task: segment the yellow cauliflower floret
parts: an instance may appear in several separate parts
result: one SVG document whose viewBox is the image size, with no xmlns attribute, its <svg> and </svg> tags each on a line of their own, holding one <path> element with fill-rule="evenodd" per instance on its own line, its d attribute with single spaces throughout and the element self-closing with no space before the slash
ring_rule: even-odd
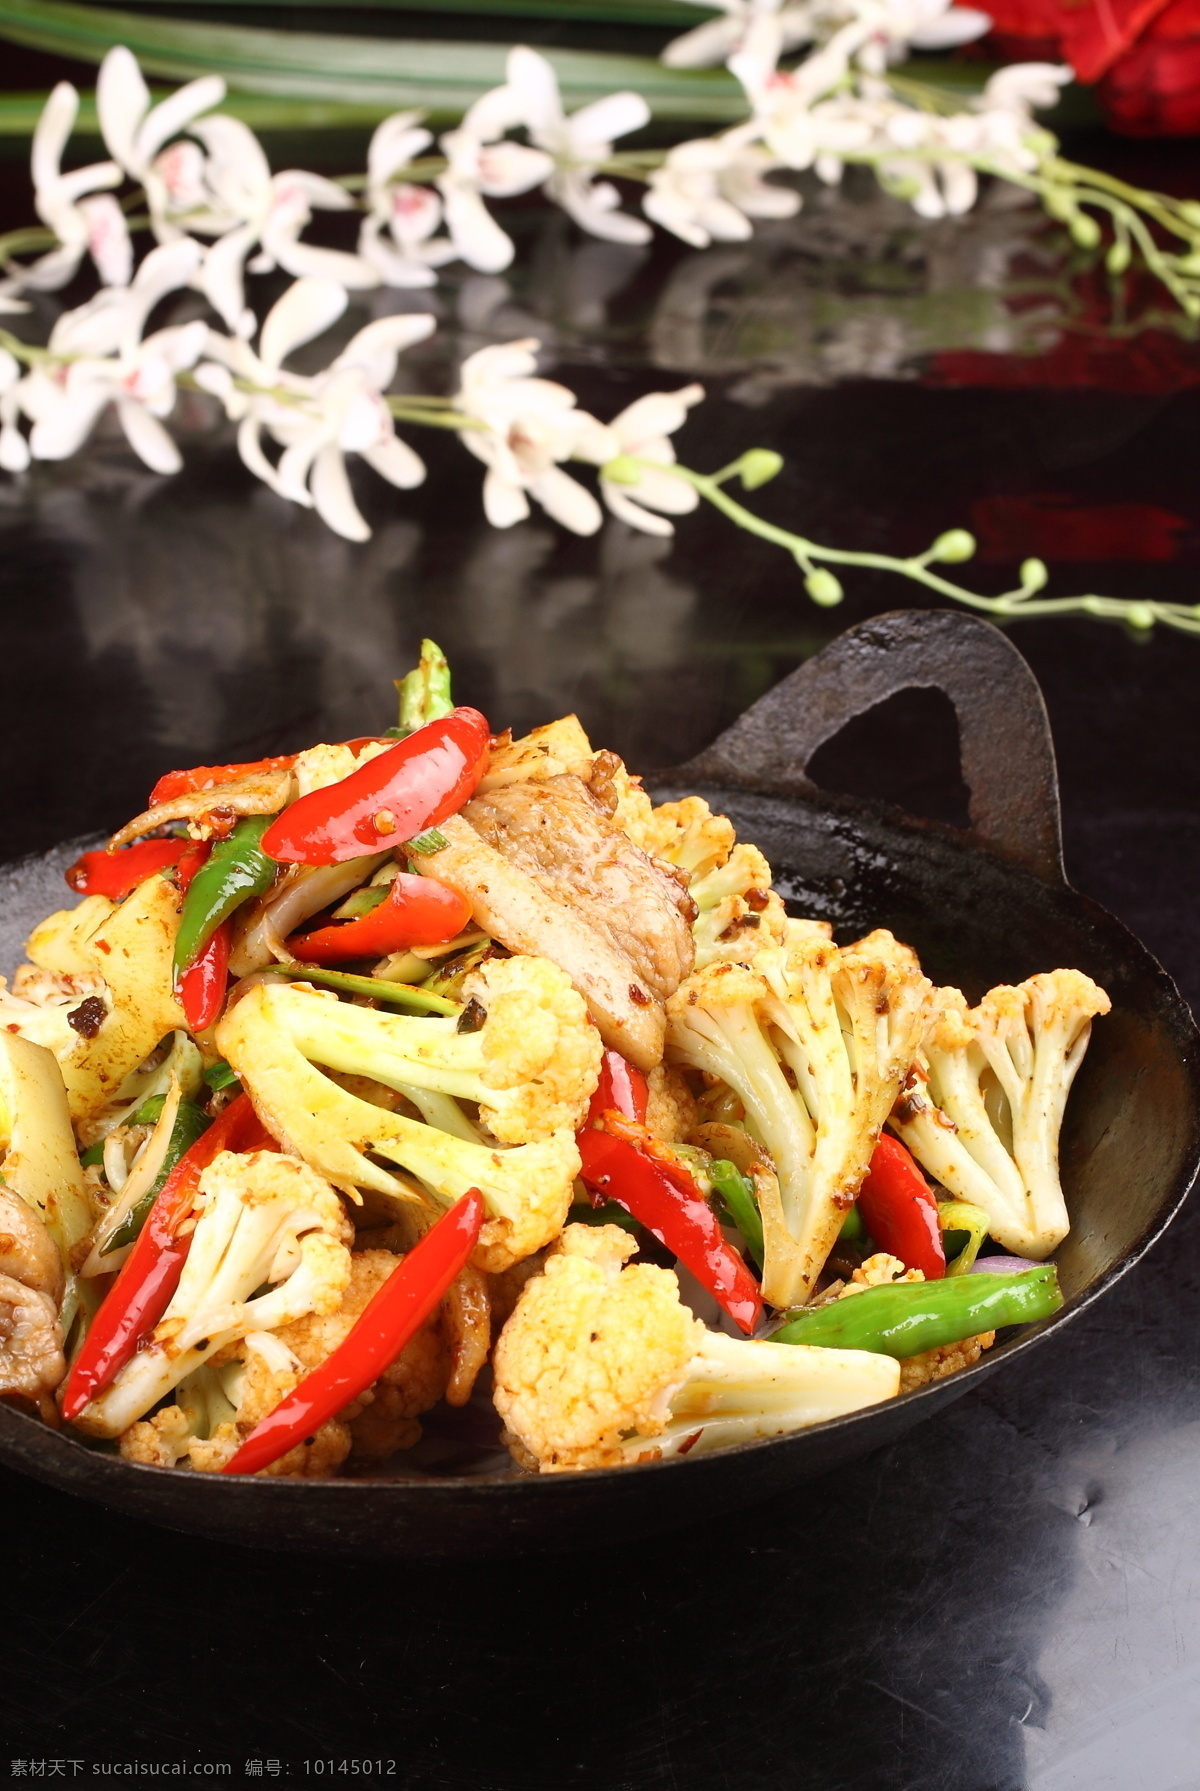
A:
<svg viewBox="0 0 1200 1791">
<path fill-rule="evenodd" d="M 679 1066 L 672 1064 L 662 1064 L 650 1069 L 647 1078 L 649 1095 L 645 1122 L 649 1131 L 662 1142 L 669 1143 L 684 1141 L 700 1121 L 700 1109 Z"/>
<path fill-rule="evenodd" d="M 712 813 L 707 802 L 699 797 L 691 796 L 654 807 L 642 821 L 636 842 L 650 855 L 686 869 L 692 879 L 698 879 L 726 863 L 734 849 L 736 834 L 733 824 L 725 816 Z"/>
<path fill-rule="evenodd" d="M 494 1136 L 504 1143 L 522 1143 L 544 1138 L 564 1127 L 574 1131 L 582 1123 L 599 1077 L 603 1043 L 583 999 L 564 970 L 545 958 L 519 956 L 488 960 L 463 983 L 463 996 L 479 1001 L 488 1018 L 479 1035 L 483 1060 L 480 1080 L 496 1094 L 481 1101 L 481 1117 Z"/>
<path fill-rule="evenodd" d="M 993 1345 L 996 1333 L 991 1331 L 954 1343 L 941 1346 L 900 1361 L 900 1392 L 904 1393 L 953 1374 L 973 1365 L 984 1351 Z"/>
<path fill-rule="evenodd" d="M 862 1291 L 867 1288 L 899 1282 L 920 1282 L 925 1280 L 924 1273 L 919 1268 L 907 1269 L 901 1259 L 885 1252 L 880 1252 L 864 1260 L 862 1264 L 854 1270 L 850 1281 L 839 1291 L 839 1297 L 845 1297 Z"/>
<path fill-rule="evenodd" d="M 568 1225 L 540 1275 L 528 1283 L 494 1350 L 495 1403 L 508 1429 L 538 1461 L 543 1472 L 622 1464 L 631 1458 L 624 1444 L 631 1434 L 650 1439 L 666 1428 L 672 1393 L 682 1384 L 705 1330 L 679 1302 L 675 1274 L 651 1265 L 624 1266 L 637 1243 L 619 1227 Z"/>
</svg>

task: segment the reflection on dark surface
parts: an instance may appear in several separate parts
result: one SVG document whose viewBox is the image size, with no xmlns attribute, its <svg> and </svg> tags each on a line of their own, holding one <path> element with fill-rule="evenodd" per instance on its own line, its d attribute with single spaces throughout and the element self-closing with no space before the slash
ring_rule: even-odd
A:
<svg viewBox="0 0 1200 1791">
<path fill-rule="evenodd" d="M 1200 1656 L 1197 1220 L 1187 1212 L 1161 1246 L 1079 1325 L 882 1454 L 766 1507 L 618 1553 L 588 1534 L 584 1553 L 548 1564 L 367 1566 L 254 1554 L 146 1530 L 5 1475 L 8 1530 L 3 1728 L 14 1756 L 168 1757 L 257 1758 L 394 1757 L 405 1786 L 498 1791 L 720 1787 L 729 1791 L 1196 1791 Z M 709 515 L 684 521 L 674 548 L 610 524 L 590 542 L 565 537 L 542 517 L 502 535 L 481 522 L 478 471 L 451 441 L 434 440 L 426 490 L 400 495 L 364 477 L 360 495 L 375 538 L 352 547 L 253 483 L 200 405 L 187 416 L 185 477 L 158 481 L 106 437 L 81 460 L 0 487 L 0 645 L 4 665 L 2 846 L 7 857 L 125 817 L 166 767 L 348 737 L 390 720 L 393 679 L 432 630 L 455 660 L 461 696 L 520 728 L 574 706 L 594 736 L 645 770 L 686 760 L 779 677 L 852 620 L 919 600 L 898 583 L 852 575 L 841 611 L 813 610 L 789 561 Z M 1122 339 L 1081 315 L 1079 278 L 1058 234 L 1002 208 L 927 229 L 880 198 L 840 208 L 822 201 L 748 247 L 630 251 L 576 241 L 560 221 L 522 215 L 532 267 L 504 280 L 467 276 L 434 299 L 443 327 L 412 377 L 448 380 L 456 356 L 495 338 L 541 334 L 560 373 L 604 417 L 643 391 L 702 376 L 713 396 L 679 438 L 683 458 L 713 468 L 756 442 L 787 456 L 761 509 L 830 542 L 909 551 L 955 523 L 980 532 L 979 588 L 1000 589 L 1028 551 L 1064 562 L 1056 587 L 1193 599 L 1200 509 L 1195 478 L 1198 350 L 1175 329 Z M 1098 623 L 1026 621 L 1011 631 L 1043 683 L 1059 749 L 1071 877 L 1127 919 L 1199 1002 L 1194 891 L 1200 859 L 1200 642 L 1164 635 L 1144 644 Z M 906 695 L 846 730 L 813 764 L 819 782 L 960 821 L 965 803 L 946 709 Z M 384 293 L 345 319 L 347 333 L 375 311 L 428 298 Z M 1106 376 L 1078 390 L 1066 372 L 1104 365 Z"/>
</svg>

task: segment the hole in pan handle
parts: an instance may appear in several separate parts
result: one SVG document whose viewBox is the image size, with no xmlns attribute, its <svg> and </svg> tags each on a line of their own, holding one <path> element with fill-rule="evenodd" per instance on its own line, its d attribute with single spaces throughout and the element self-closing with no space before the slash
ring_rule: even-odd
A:
<svg viewBox="0 0 1200 1791">
<path fill-rule="evenodd" d="M 951 700 L 958 719 L 962 776 L 969 789 L 972 830 L 984 844 L 1053 885 L 1065 882 L 1056 763 L 1045 704 L 1033 672 L 1004 634 L 991 623 L 959 612 L 902 610 L 871 618 L 844 632 L 760 699 L 700 755 L 670 773 L 672 780 L 755 787 L 811 797 L 819 793 L 805 771 L 816 750 L 850 721 L 897 692 L 913 688 L 937 688 Z"/>
</svg>

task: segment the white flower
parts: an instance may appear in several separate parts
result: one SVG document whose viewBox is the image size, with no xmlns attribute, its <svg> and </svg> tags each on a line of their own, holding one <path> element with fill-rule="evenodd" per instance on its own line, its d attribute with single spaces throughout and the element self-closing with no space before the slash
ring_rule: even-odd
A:
<svg viewBox="0 0 1200 1791">
<path fill-rule="evenodd" d="M 196 186 L 181 178 L 182 168 L 195 165 L 195 154 L 190 164 L 183 145 L 167 151 L 165 146 L 191 126 L 197 117 L 225 99 L 226 83 L 215 74 L 192 81 L 154 106 L 134 55 L 124 46 L 116 46 L 105 55 L 97 81 L 97 111 L 104 140 L 115 161 L 145 189 L 154 232 L 158 242 L 169 242 L 184 234 L 177 217 L 201 207 L 201 198 Z"/>
<path fill-rule="evenodd" d="M 596 532 L 602 520 L 601 509 L 592 495 L 561 469 L 560 462 L 573 457 L 603 465 L 619 452 L 616 435 L 587 413 L 577 410 L 575 394 L 557 383 L 535 377 L 537 340 L 528 339 L 480 349 L 463 363 L 455 406 L 482 426 L 463 430 L 464 445 L 488 466 L 483 492 L 486 517 L 495 528 L 506 528 L 530 516 L 527 493 L 537 500 L 557 522 L 583 536 Z"/>
<path fill-rule="evenodd" d="M 990 77 L 977 104 L 980 111 L 986 113 L 997 109 L 1011 111 L 1026 119 L 1033 110 L 1044 110 L 1056 105 L 1060 97 L 1060 88 L 1074 80 L 1074 70 L 1068 65 L 1041 63 L 1019 63 L 1002 68 Z"/>
<path fill-rule="evenodd" d="M 397 173 L 408 166 L 432 141 L 431 133 L 417 126 L 419 114 L 411 111 L 387 118 L 375 131 L 368 151 L 367 214 L 361 228 L 358 247 L 360 256 L 373 267 L 387 285 L 399 288 L 427 287 L 436 283 L 433 269 L 454 258 L 457 252 L 451 240 L 434 236 L 443 216 L 440 200 L 430 188 L 394 180 Z"/>
<path fill-rule="evenodd" d="M 663 465 L 672 465 L 677 457 L 669 437 L 685 422 L 688 409 L 704 398 L 704 388 L 696 383 L 672 393 L 650 393 L 635 401 L 616 417 L 610 425 L 622 455 Z M 670 536 L 674 528 L 666 516 L 686 514 L 698 507 L 699 493 L 682 479 L 645 468 L 635 486 L 619 484 L 601 477 L 600 488 L 608 508 L 621 520 L 645 533 Z"/>
<path fill-rule="evenodd" d="M 432 333 L 435 320 L 426 313 L 394 315 L 376 320 L 357 333 L 325 373 L 307 377 L 283 370 L 281 363 L 293 350 L 324 332 L 345 310 L 347 293 L 333 281 L 308 276 L 293 283 L 264 320 L 257 355 L 247 342 L 209 334 L 209 352 L 220 358 L 197 369 L 197 382 L 221 398 L 229 415 L 239 421 L 238 446 L 244 463 L 278 494 L 306 508 L 314 507 L 328 526 L 348 540 L 365 541 L 372 533 L 355 505 L 345 466 L 345 454 L 356 452 L 394 486 L 411 489 L 423 481 L 426 469 L 417 455 L 395 435 L 394 421 L 382 394 L 395 375 L 398 352 Z M 277 466 L 266 457 L 261 439 L 263 429 L 284 451 Z M 245 385 L 263 388 L 247 393 Z"/>
<path fill-rule="evenodd" d="M 312 209 L 347 210 L 354 204 L 345 189 L 309 171 L 288 170 L 272 176 L 266 156 L 253 132 L 241 122 L 223 114 L 197 121 L 191 129 L 208 151 L 203 176 L 216 216 L 231 224 L 206 253 L 200 284 L 205 295 L 231 331 L 247 335 L 253 328 L 253 318 L 244 307 L 244 272 L 250 252 L 261 243 L 261 251 L 249 265 L 253 272 L 270 272 L 277 266 L 294 276 L 324 278 L 349 288 L 364 289 L 379 285 L 379 272 L 360 256 L 303 243 L 299 237 L 312 218 Z"/>
<path fill-rule="evenodd" d="M 124 216 L 108 189 L 120 185 L 122 170 L 112 161 L 89 165 L 63 174 L 60 162 L 78 113 L 78 94 L 73 86 L 63 81 L 53 89 L 34 129 L 31 160 L 35 210 L 59 241 L 57 246 L 28 267 L 19 269 L 5 285 L 6 292 L 58 290 L 73 278 L 85 254 L 91 253 L 100 277 L 106 285 L 127 285 L 132 269 L 132 249 Z"/>
<path fill-rule="evenodd" d="M 514 251 L 512 241 L 487 211 L 482 196 L 502 197 L 521 193 L 547 181 L 554 172 L 553 159 L 542 150 L 501 140 L 505 131 L 521 123 L 521 103 L 512 89 L 506 86 L 489 91 L 470 107 L 457 130 L 443 134 L 439 144 L 450 166 L 436 181 L 443 198 L 446 224 L 458 254 L 471 266 L 484 273 L 498 273 L 511 263 Z"/>
<path fill-rule="evenodd" d="M 16 425 L 20 410 L 20 390 L 21 368 L 13 355 L 0 347 L 0 468 L 13 473 L 24 471 L 29 465 L 29 451 L 25 438 Z"/>
<path fill-rule="evenodd" d="M 669 43 L 661 55 L 662 63 L 677 68 L 716 66 L 746 47 L 748 34 L 760 30 L 763 21 L 768 19 L 775 42 L 773 62 L 783 53 L 812 39 L 815 30 L 812 7 L 805 3 L 781 5 L 781 0 L 690 0 L 695 4 L 720 6 L 723 16 L 708 21 Z"/>
<path fill-rule="evenodd" d="M 521 119 L 535 145 L 555 159 L 555 169 L 546 184 L 547 195 L 566 210 L 579 226 L 597 237 L 638 246 L 650 240 L 651 230 L 640 220 L 619 211 L 620 195 L 610 182 L 595 182 L 596 169 L 612 157 L 614 138 L 644 127 L 650 120 L 650 108 L 641 96 L 631 91 L 612 93 L 566 117 L 563 111 L 557 78 L 547 58 L 522 45 L 511 50 L 507 63 L 508 84 L 521 106 Z"/>
<path fill-rule="evenodd" d="M 800 208 L 800 196 L 788 189 L 768 186 L 761 176 L 779 164 L 761 147 L 747 140 L 745 129 L 712 138 L 692 140 L 671 148 L 662 167 L 650 175 L 648 192 L 642 207 L 649 217 L 696 248 L 706 248 L 712 240 L 741 241 L 752 235 L 751 216 L 790 217 Z"/>
<path fill-rule="evenodd" d="M 71 457 L 82 445 L 108 403 L 114 404 L 128 441 L 145 464 L 158 473 L 175 473 L 183 465 L 177 447 L 159 420 L 169 415 L 176 397 L 176 374 L 193 366 L 204 348 L 208 328 L 201 322 L 160 330 L 142 340 L 142 331 L 153 308 L 166 293 L 188 283 L 197 268 L 200 250 L 186 240 L 150 252 L 128 290 L 105 289 L 86 305 L 58 318 L 47 345 L 52 361 L 38 364 L 16 389 L 21 411 L 34 423 L 27 448 L 35 459 L 53 460 Z M 10 439 L 5 445 L 8 465 L 17 452 Z"/>
</svg>

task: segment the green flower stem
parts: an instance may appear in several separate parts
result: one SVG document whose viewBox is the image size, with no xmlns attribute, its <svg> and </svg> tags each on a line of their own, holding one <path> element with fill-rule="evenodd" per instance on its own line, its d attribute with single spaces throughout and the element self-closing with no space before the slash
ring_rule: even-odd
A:
<svg viewBox="0 0 1200 1791">
<path fill-rule="evenodd" d="M 1158 623 L 1200 636 L 1200 606 L 1115 598 L 1090 593 L 1064 597 L 1039 599 L 1033 595 L 1045 583 L 1045 569 L 1038 560 L 1025 562 L 1021 587 L 992 597 L 969 590 L 931 569 L 930 562 L 940 557 L 940 542 L 922 554 L 902 558 L 882 553 L 830 548 L 771 523 L 743 506 L 724 489 L 725 482 L 740 471 L 741 461 L 708 476 L 684 467 L 622 457 L 618 470 L 650 470 L 680 478 L 739 527 L 786 550 L 810 576 L 810 594 L 824 606 L 841 601 L 841 588 L 832 577 L 812 588 L 813 579 L 822 580 L 817 564 L 854 566 L 902 576 L 950 600 L 999 619 L 1085 614 L 1098 618 L 1123 621 L 1143 633 Z M 968 558 L 975 544 L 964 532 L 956 531 L 954 558 Z"/>
</svg>

